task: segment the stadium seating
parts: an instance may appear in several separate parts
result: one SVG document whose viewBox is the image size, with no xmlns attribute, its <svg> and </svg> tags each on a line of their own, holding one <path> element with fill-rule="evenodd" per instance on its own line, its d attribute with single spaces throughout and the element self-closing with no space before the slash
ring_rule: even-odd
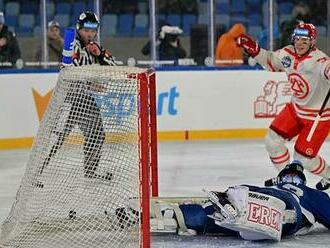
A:
<svg viewBox="0 0 330 248">
<path fill-rule="evenodd" d="M 120 14 L 118 18 L 118 25 L 117 34 L 123 36 L 127 36 L 131 35 L 132 30 L 134 21 L 134 16 L 131 14 Z"/>
<path fill-rule="evenodd" d="M 197 19 L 197 23 L 200 24 L 208 24 L 209 22 L 209 16 L 205 14 L 206 15 L 199 15 Z"/>
<path fill-rule="evenodd" d="M 217 2 L 215 7 L 217 15 L 218 14 L 226 14 L 230 13 L 230 6 L 228 2 L 219 2 L 219 3 Z"/>
<path fill-rule="evenodd" d="M 291 14 L 292 10 L 294 6 L 294 3 L 292 1 L 288 1 L 288 2 L 279 3 L 278 6 L 278 12 L 281 14 Z"/>
<path fill-rule="evenodd" d="M 72 8 L 73 6 L 72 11 L 73 9 L 73 14 L 79 15 L 82 12 L 86 10 L 86 6 L 85 2 L 74 2 Z"/>
<path fill-rule="evenodd" d="M 220 24 L 224 25 L 226 30 L 229 29 L 230 23 L 230 16 L 227 14 L 218 14 L 217 16 L 216 14 L 215 20 L 216 24 Z"/>
<path fill-rule="evenodd" d="M 57 3 L 56 7 L 56 11 L 57 15 L 64 14 L 69 14 L 67 15 L 71 14 L 71 4 L 69 3 L 64 2 L 61 2 Z"/>
<path fill-rule="evenodd" d="M 135 15 L 135 25 L 133 31 L 133 35 L 136 36 L 147 36 L 148 34 L 148 16 L 144 14 L 137 14 L 139 15 Z"/>
<path fill-rule="evenodd" d="M 182 21 L 182 26 L 184 34 L 185 35 L 189 35 L 190 33 L 191 26 L 197 23 L 197 17 L 195 15 L 189 14 L 185 14 L 184 16 L 183 14 Z"/>
<path fill-rule="evenodd" d="M 59 22 L 62 27 L 69 27 L 70 25 L 70 16 L 67 14 L 58 14 L 54 16 L 54 19 L 58 22 Z"/>
<path fill-rule="evenodd" d="M 177 26 L 181 27 L 181 15 L 173 14 L 171 14 L 167 16 L 166 20 L 170 25 Z"/>
<path fill-rule="evenodd" d="M 261 0 L 248 0 L 246 1 L 247 5 L 247 13 L 250 14 L 262 14 L 262 4 Z"/>
<path fill-rule="evenodd" d="M 245 13 L 246 11 L 246 4 L 245 0 L 234 0 L 236 1 L 231 1 L 231 7 L 230 5 L 231 11 L 232 14 Z"/>
<path fill-rule="evenodd" d="M 34 1 L 24 1 L 21 6 L 20 11 L 21 14 L 34 14 L 39 12 L 39 5 Z"/>
<path fill-rule="evenodd" d="M 20 11 L 20 7 L 19 3 L 15 2 L 8 2 L 7 4 L 6 2 L 5 8 L 5 12 L 6 16 L 15 16 L 19 15 Z"/>
<path fill-rule="evenodd" d="M 47 1 L 46 6 L 46 8 L 47 16 L 49 20 L 53 19 L 53 17 L 55 14 L 55 5 L 53 1 Z"/>
<path fill-rule="evenodd" d="M 117 15 L 111 14 L 105 14 L 107 15 L 103 15 L 102 20 L 101 27 L 101 31 L 105 36 L 114 35 L 116 34 L 117 28 L 118 18 L 117 20 Z"/>
<path fill-rule="evenodd" d="M 20 35 L 21 36 L 31 36 L 34 27 L 35 21 L 35 16 L 32 14 L 23 14 L 19 16 L 18 22 L 18 26 L 16 29 L 16 30 Z"/>
</svg>

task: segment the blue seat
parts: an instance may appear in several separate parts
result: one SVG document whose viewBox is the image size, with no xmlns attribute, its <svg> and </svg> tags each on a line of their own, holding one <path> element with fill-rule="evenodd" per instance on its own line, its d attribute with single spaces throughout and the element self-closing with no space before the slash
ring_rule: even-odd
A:
<svg viewBox="0 0 330 248">
<path fill-rule="evenodd" d="M 147 36 L 148 34 L 149 29 L 148 28 L 148 16 L 144 14 L 139 14 L 135 16 L 135 25 L 133 31 L 134 36 Z"/>
<path fill-rule="evenodd" d="M 230 26 L 232 26 L 237 23 L 240 23 L 244 25 L 245 26 L 247 26 L 248 22 L 248 19 L 244 16 L 246 15 L 240 14 L 235 14 L 231 16 L 230 22 Z"/>
<path fill-rule="evenodd" d="M 229 4 L 230 0 L 215 0 L 216 5 L 218 3 L 225 3 Z"/>
<path fill-rule="evenodd" d="M 70 15 L 70 24 L 71 26 L 75 26 L 79 18 L 80 13 L 74 13 Z"/>
<path fill-rule="evenodd" d="M 255 39 L 257 39 L 259 35 L 262 31 L 262 29 L 263 31 L 262 26 L 258 25 L 254 26 L 249 26 L 248 29 L 248 34 L 250 35 Z"/>
<path fill-rule="evenodd" d="M 67 14 L 58 14 L 54 16 L 54 19 L 58 22 L 60 23 L 61 27 L 69 27 L 70 25 L 70 16 Z"/>
<path fill-rule="evenodd" d="M 5 6 L 5 12 L 6 16 L 15 16 L 19 15 L 20 11 L 20 6 L 18 2 L 7 2 Z"/>
<path fill-rule="evenodd" d="M 182 21 L 183 33 L 188 35 L 190 34 L 191 26 L 197 23 L 197 19 L 196 15 L 189 14 L 185 14 L 184 16 L 183 14 Z"/>
<path fill-rule="evenodd" d="M 231 13 L 234 14 L 241 13 L 245 13 L 246 9 L 246 5 L 245 0 L 233 0 L 235 1 L 231 1 Z"/>
<path fill-rule="evenodd" d="M 198 5 L 198 11 L 199 15 L 203 15 L 208 13 L 208 3 L 206 2 L 199 2 Z"/>
<path fill-rule="evenodd" d="M 55 5 L 53 1 L 47 1 L 46 6 L 47 17 L 53 17 L 55 13 Z M 48 19 L 53 19 L 51 18 L 50 18 Z"/>
<path fill-rule="evenodd" d="M 147 14 L 148 8 L 148 3 L 146 2 L 138 2 L 138 10 L 140 14 Z"/>
<path fill-rule="evenodd" d="M 220 3 L 216 3 L 215 9 L 216 7 L 216 13 L 219 14 L 229 14 L 230 12 L 230 7 L 229 3 L 222 2 Z"/>
<path fill-rule="evenodd" d="M 118 20 L 117 19 L 117 15 L 113 14 L 106 14 L 102 16 L 101 29 L 101 33 L 105 35 L 105 36 L 114 35 L 116 34 L 117 30 L 117 24 Z"/>
<path fill-rule="evenodd" d="M 32 37 L 33 35 L 33 28 L 29 27 L 19 27 L 15 28 L 16 33 L 20 34 L 19 35 L 19 37 Z"/>
<path fill-rule="evenodd" d="M 262 14 L 262 4 L 261 0 L 248 0 L 246 1 L 247 5 L 247 13 L 251 14 L 256 13 Z"/>
<path fill-rule="evenodd" d="M 135 17 L 135 27 L 147 27 L 148 25 L 148 16 L 144 14 L 137 14 Z"/>
<path fill-rule="evenodd" d="M 79 14 L 86 10 L 86 6 L 85 2 L 74 2 L 72 8 L 73 6 L 73 12 L 74 14 L 78 13 Z"/>
<path fill-rule="evenodd" d="M 6 20 L 6 25 L 14 27 L 17 26 L 18 23 L 17 16 L 13 16 L 9 15 L 11 16 L 6 16 L 5 22 Z"/>
<path fill-rule="evenodd" d="M 225 26 L 226 29 L 229 29 L 230 23 L 230 16 L 227 14 L 218 14 L 220 15 L 216 15 L 215 19 L 215 23 L 217 24 L 221 24 Z"/>
<path fill-rule="evenodd" d="M 56 11 L 57 15 L 62 14 L 71 14 L 71 5 L 70 3 L 60 2 L 58 3 L 57 3 L 56 7 Z"/>
<path fill-rule="evenodd" d="M 327 34 L 327 30 L 326 26 L 316 26 L 317 31 L 319 36 L 324 36 L 325 38 Z"/>
<path fill-rule="evenodd" d="M 284 3 L 280 3 L 278 6 L 278 12 L 281 14 L 291 14 L 292 12 L 293 6 L 294 8 L 294 3 L 292 2 L 282 2 Z"/>
<path fill-rule="evenodd" d="M 262 25 L 263 20 L 261 14 L 257 13 L 253 13 L 255 14 L 250 14 L 248 18 L 249 24 L 250 25 Z"/>
<path fill-rule="evenodd" d="M 39 4 L 38 6 L 35 2 L 31 1 L 24 1 L 21 5 L 20 9 L 20 13 L 23 14 L 34 14 L 39 12 Z"/>
<path fill-rule="evenodd" d="M 167 16 L 166 20 L 170 25 L 175 26 L 181 27 L 181 15 L 173 14 L 171 14 Z"/>
<path fill-rule="evenodd" d="M 133 26 L 134 18 L 132 14 L 120 14 L 118 18 L 118 27 L 117 32 L 119 35 L 126 36 L 131 35 L 132 30 Z"/>
<path fill-rule="evenodd" d="M 204 15 L 199 15 L 197 19 L 197 23 L 200 24 L 208 24 L 209 22 L 209 15 L 203 14 Z"/>
<path fill-rule="evenodd" d="M 95 8 L 94 7 L 94 1 L 88 1 L 87 3 L 86 10 L 89 11 L 94 12 Z"/>
<path fill-rule="evenodd" d="M 35 16 L 32 14 L 21 14 L 19 17 L 18 23 L 19 27 L 24 27 L 31 28 L 31 30 L 34 26 L 35 22 Z"/>
</svg>

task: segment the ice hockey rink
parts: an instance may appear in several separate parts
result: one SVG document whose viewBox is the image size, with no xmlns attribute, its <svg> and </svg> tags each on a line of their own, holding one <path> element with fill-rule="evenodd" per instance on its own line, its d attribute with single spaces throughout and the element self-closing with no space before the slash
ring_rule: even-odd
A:
<svg viewBox="0 0 330 248">
<path fill-rule="evenodd" d="M 243 183 L 248 184 L 262 185 L 264 180 L 276 175 L 275 169 L 269 163 L 262 140 L 216 140 L 212 141 L 160 142 L 159 147 L 159 176 L 160 196 L 203 196 L 202 189 L 215 190 L 224 190 L 229 186 Z M 285 238 L 280 243 L 267 241 L 257 242 L 245 241 L 236 237 L 229 237 L 199 236 L 185 237 L 173 235 L 152 236 L 152 247 L 157 248 L 187 247 L 191 248 L 240 247 L 272 247 L 276 248 L 293 247 L 306 248 L 312 246 L 316 248 L 329 247 L 330 241 L 330 232 L 319 225 L 313 232 L 305 236 L 296 236 Z M 9 150 L 0 152 L 0 221 L 2 222 L 6 217 L 15 198 L 16 192 L 25 168 L 29 155 L 29 150 Z M 330 160 L 330 141 L 327 141 L 321 151 L 325 159 Z M 319 179 L 307 174 L 308 185 L 313 186 Z"/>
</svg>

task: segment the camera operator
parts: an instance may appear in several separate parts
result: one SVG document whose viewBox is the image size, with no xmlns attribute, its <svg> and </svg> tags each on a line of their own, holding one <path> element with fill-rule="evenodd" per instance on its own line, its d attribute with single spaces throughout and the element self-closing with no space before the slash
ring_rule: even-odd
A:
<svg viewBox="0 0 330 248">
<path fill-rule="evenodd" d="M 185 58 L 186 56 L 186 52 L 182 46 L 181 47 L 179 36 L 182 32 L 182 31 L 183 30 L 178 27 L 174 26 L 170 26 L 164 25 L 161 30 L 159 36 L 161 43 L 160 41 L 159 48 L 159 59 L 162 60 L 173 60 L 177 61 L 180 58 Z"/>
<path fill-rule="evenodd" d="M 162 26 L 161 26 L 157 42 L 157 48 L 159 59 L 160 60 L 165 60 L 174 61 L 174 65 L 178 63 L 178 59 L 186 57 L 186 53 L 185 49 L 181 46 L 179 36 L 183 31 L 179 27 L 175 26 L 164 25 Z M 143 47 L 142 52 L 145 56 L 150 54 L 150 42 L 149 42 Z"/>
</svg>

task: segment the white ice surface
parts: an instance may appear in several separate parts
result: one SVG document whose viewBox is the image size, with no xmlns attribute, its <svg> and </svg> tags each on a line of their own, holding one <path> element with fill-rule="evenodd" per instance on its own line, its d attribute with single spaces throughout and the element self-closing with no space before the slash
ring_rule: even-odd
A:
<svg viewBox="0 0 330 248">
<path fill-rule="evenodd" d="M 244 183 L 249 184 L 262 185 L 264 180 L 276 175 L 276 171 L 270 164 L 264 148 L 262 140 L 224 140 L 220 141 L 171 142 L 159 143 L 159 176 L 160 196 L 203 196 L 202 188 L 217 190 L 222 190 L 231 185 Z M 232 247 L 236 248 L 243 247 L 264 247 L 279 248 L 290 247 L 305 248 L 310 247 L 317 248 L 330 247 L 330 232 L 326 229 L 320 228 L 310 235 L 286 238 L 279 243 L 275 242 L 253 242 L 245 241 L 235 237 L 212 237 L 208 236 L 186 237 L 180 237 L 175 235 L 157 236 L 152 236 L 152 247 L 156 248 L 169 248 L 184 247 L 199 248 Z M 0 151 L 0 223 L 5 219 L 15 198 L 15 195 L 21 180 L 29 154 L 29 150 L 15 150 L 13 151 Z M 326 142 L 320 153 L 330 162 L 330 142 Z M 310 186 L 314 185 L 319 179 L 308 174 L 307 176 Z"/>
</svg>

